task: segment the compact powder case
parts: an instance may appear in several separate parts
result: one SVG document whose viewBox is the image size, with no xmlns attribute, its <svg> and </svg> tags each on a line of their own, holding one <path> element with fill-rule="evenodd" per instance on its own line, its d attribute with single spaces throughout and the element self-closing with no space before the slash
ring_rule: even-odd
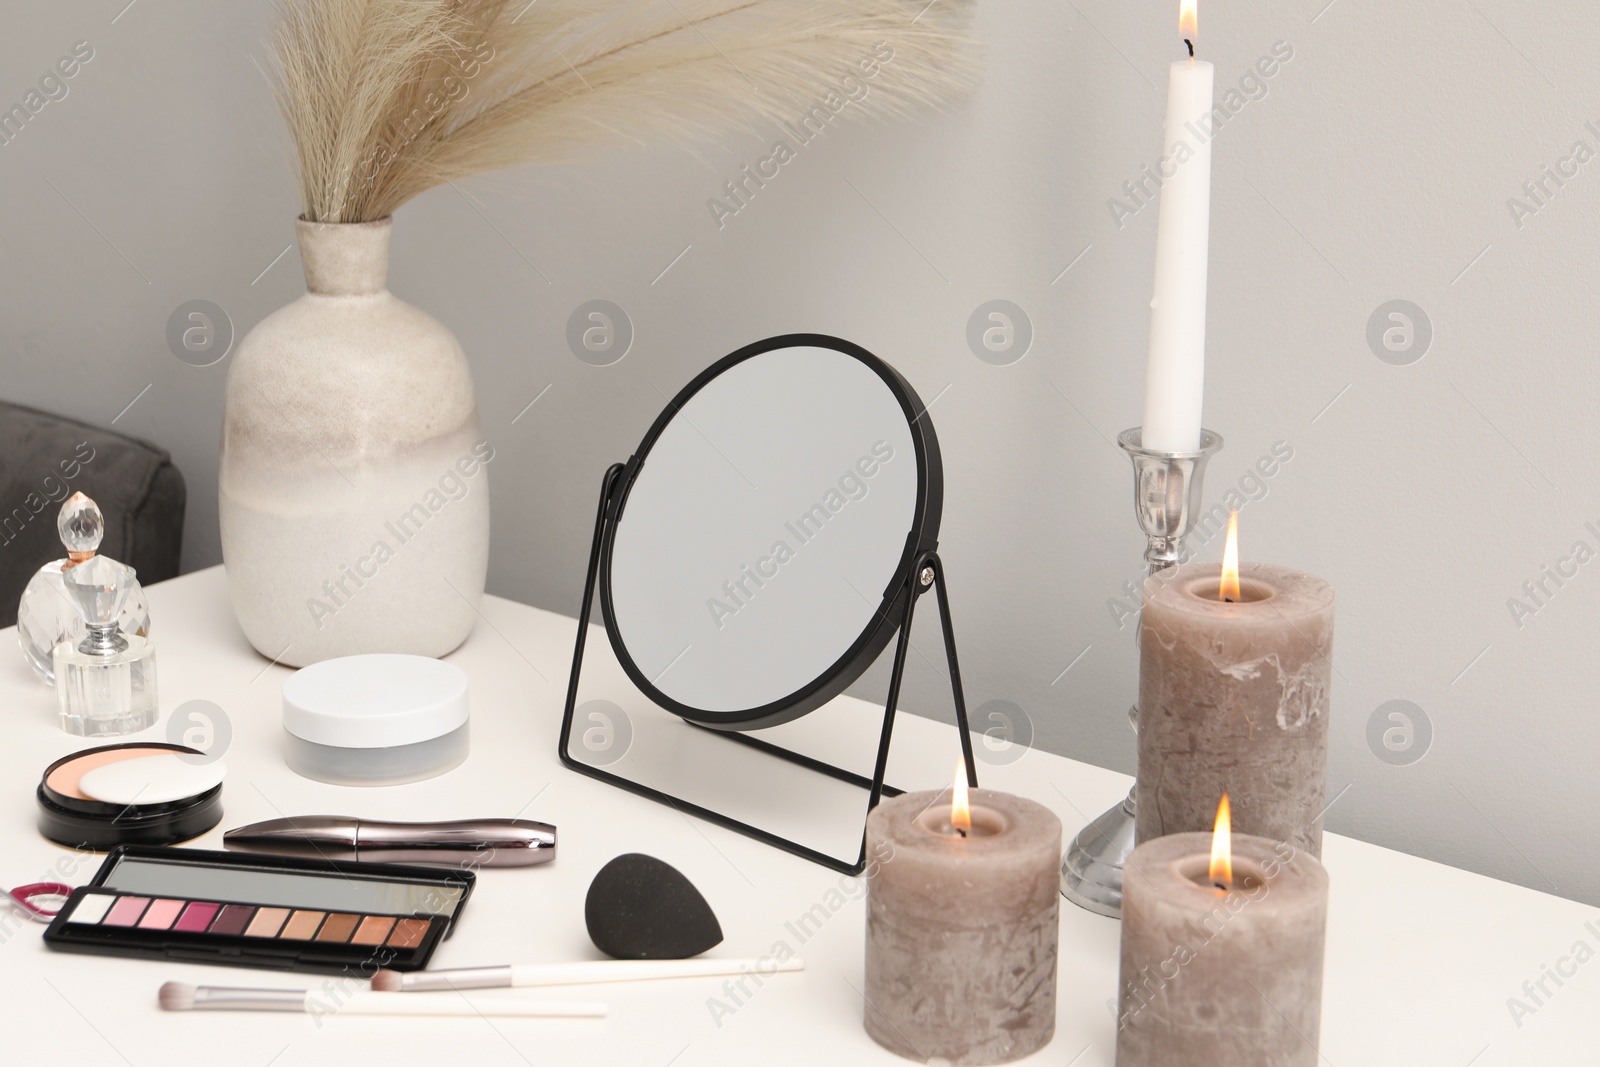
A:
<svg viewBox="0 0 1600 1067">
<path fill-rule="evenodd" d="M 423 969 L 440 941 L 449 935 L 476 882 L 471 871 L 266 856 L 203 850 L 124 846 L 112 850 L 89 885 L 75 889 L 42 937 L 49 948 L 66 951 L 332 973 L 364 978 L 381 968 L 404 971 Z"/>
<path fill-rule="evenodd" d="M 221 800 L 223 765 L 219 762 L 178 760 L 179 755 L 204 757 L 199 750 L 176 744 L 139 742 L 102 746 L 71 754 L 47 766 L 36 792 L 39 831 L 49 840 L 78 850 L 105 851 L 120 845 L 167 845 L 195 838 L 217 825 L 223 816 Z"/>
</svg>

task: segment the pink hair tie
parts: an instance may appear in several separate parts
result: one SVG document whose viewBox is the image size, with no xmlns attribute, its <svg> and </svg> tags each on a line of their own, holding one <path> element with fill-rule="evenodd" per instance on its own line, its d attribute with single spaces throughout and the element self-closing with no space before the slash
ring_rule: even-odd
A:
<svg viewBox="0 0 1600 1067">
<path fill-rule="evenodd" d="M 63 902 L 73 891 L 74 887 L 54 882 L 40 882 L 5 891 L 16 906 L 35 922 L 48 923 L 58 914 L 59 909 L 49 910 L 40 907 L 33 902 L 35 898 L 50 897 L 62 898 Z"/>
</svg>

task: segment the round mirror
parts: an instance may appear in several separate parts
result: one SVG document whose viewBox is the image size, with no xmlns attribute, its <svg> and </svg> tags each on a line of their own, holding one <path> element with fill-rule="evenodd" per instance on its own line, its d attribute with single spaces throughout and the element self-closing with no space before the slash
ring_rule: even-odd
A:
<svg viewBox="0 0 1600 1067">
<path fill-rule="evenodd" d="M 817 708 L 840 693 L 871 664 L 897 631 L 916 560 L 936 544 L 943 494 L 937 438 L 912 387 L 888 365 L 857 345 L 822 335 L 791 335 L 760 342 L 727 356 L 691 382 L 657 419 L 621 475 L 602 549 L 600 598 L 613 648 L 634 684 L 659 705 L 702 725 L 741 730 L 777 725 Z"/>
</svg>

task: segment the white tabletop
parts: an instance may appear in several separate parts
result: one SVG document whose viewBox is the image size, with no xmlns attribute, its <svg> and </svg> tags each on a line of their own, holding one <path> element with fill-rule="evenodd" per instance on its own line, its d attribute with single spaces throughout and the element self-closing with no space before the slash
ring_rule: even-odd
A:
<svg viewBox="0 0 1600 1067">
<path fill-rule="evenodd" d="M 861 1025 L 864 909 L 859 882 L 560 767 L 555 747 L 575 625 L 569 618 L 489 596 L 472 638 L 451 657 L 471 678 L 472 754 L 464 766 L 429 782 L 379 789 L 336 787 L 298 778 L 279 757 L 279 688 L 289 672 L 252 652 L 231 617 L 220 567 L 152 587 L 149 601 L 159 653 L 161 724 L 134 739 L 165 739 L 166 715 L 185 700 L 208 699 L 226 709 L 232 728 L 222 825 L 193 844 L 219 849 L 222 829 L 281 815 L 330 814 L 415 819 L 524 815 L 559 825 L 560 857 L 544 868 L 485 871 L 453 937 L 437 951 L 432 967 L 596 958 L 583 926 L 583 896 L 597 868 L 620 852 L 650 852 L 677 866 L 701 889 L 719 915 L 726 937 L 712 955 L 761 956 L 785 940 L 807 960 L 804 973 L 777 975 L 735 1007 L 714 979 L 572 990 L 572 999 L 606 999 L 612 1014 L 604 1020 L 408 1019 L 159 1012 L 155 994 L 162 982 L 319 988 L 323 977 L 49 952 L 31 923 L 0 924 L 0 982 L 6 1063 L 286 1065 L 359 1062 L 631 1065 L 903 1063 L 868 1039 Z M 1456 1066 L 1599 1063 L 1600 913 L 1593 908 L 1330 834 L 1323 857 L 1332 878 L 1321 1052 L 1332 1067 L 1392 1064 Z M 85 883 L 99 864 L 46 842 L 35 830 L 34 789 L 47 762 L 88 744 L 56 729 L 54 694 L 33 677 L 0 630 L 0 705 L 6 708 L 8 736 L 0 751 L 0 880 L 12 885 L 48 879 Z M 1113 1063 L 1118 923 L 1062 903 L 1057 1033 L 1052 1044 L 1027 1063 L 1096 1067 Z M 980 782 L 1033 798 L 1058 812 L 1068 836 L 1127 791 L 1127 777 L 1040 751 L 1005 764 L 980 763 Z M 909 714 L 897 721 L 890 780 L 905 788 L 939 788 L 954 769 L 953 728 Z M 821 902 L 829 915 L 800 945 L 792 923 Z M 873 726 L 870 706 L 859 705 L 853 718 Z M 1534 1010 L 1513 1019 L 1512 996 Z M 712 1013 L 711 997 L 736 1010 Z M 786 729 L 803 739 L 804 721 Z"/>
</svg>

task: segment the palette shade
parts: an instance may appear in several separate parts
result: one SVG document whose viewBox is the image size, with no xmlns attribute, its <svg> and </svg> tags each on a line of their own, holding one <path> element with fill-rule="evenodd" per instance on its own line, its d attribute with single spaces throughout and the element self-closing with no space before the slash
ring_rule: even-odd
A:
<svg viewBox="0 0 1600 1067">
<path fill-rule="evenodd" d="M 47 946 L 59 950 L 350 974 L 387 969 L 405 971 L 424 968 L 438 943 L 448 936 L 473 887 L 476 877 L 469 871 L 384 864 L 366 864 L 197 850 L 125 846 L 113 850 L 88 886 L 76 889 L 43 936 Z"/>
<path fill-rule="evenodd" d="M 409 949 L 419 946 L 434 919 L 425 917 L 349 913 L 126 895 L 106 890 L 91 890 L 76 898 L 62 913 L 66 925 L 78 927 L 94 926 L 200 934 L 228 937 L 246 936 L 267 939 Z"/>
<path fill-rule="evenodd" d="M 39 831 L 51 841 L 79 850 L 102 851 L 121 845 L 169 845 L 194 838 L 217 826 L 223 815 L 220 783 L 191 796 L 153 804 L 106 803 L 89 796 L 80 787 L 86 775 L 99 768 L 147 757 L 168 756 L 175 753 L 203 756 L 199 750 L 176 744 L 144 742 L 103 746 L 73 753 L 48 765 L 36 790 Z"/>
</svg>

